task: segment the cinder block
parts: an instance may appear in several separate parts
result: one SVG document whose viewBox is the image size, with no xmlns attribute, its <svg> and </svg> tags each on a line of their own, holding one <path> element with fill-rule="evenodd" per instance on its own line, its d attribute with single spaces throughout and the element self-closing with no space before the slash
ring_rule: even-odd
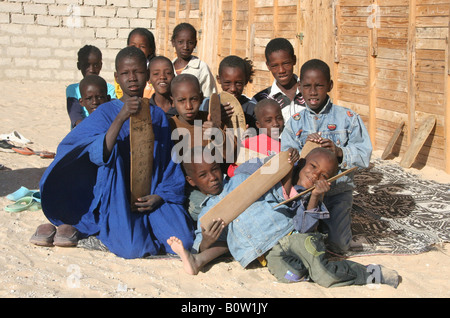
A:
<svg viewBox="0 0 450 318">
<path fill-rule="evenodd" d="M 106 5 L 107 0 L 84 0 L 84 5 L 88 5 L 99 6 Z"/>
<path fill-rule="evenodd" d="M 27 69 L 22 69 L 15 68 L 11 69 L 5 69 L 4 72 L 6 78 L 19 78 L 24 79 L 28 78 L 27 73 Z"/>
<path fill-rule="evenodd" d="M 49 48 L 35 48 L 31 47 L 30 50 L 30 56 L 32 56 L 39 59 L 40 58 L 45 58 L 51 55 L 51 49 Z"/>
<path fill-rule="evenodd" d="M 29 72 L 29 78 L 31 79 L 48 80 L 52 79 L 52 74 L 51 70 L 44 70 L 34 69 L 30 69 Z"/>
<path fill-rule="evenodd" d="M 128 7 L 129 5 L 129 0 L 107 0 L 107 5 L 109 5 L 117 7 Z"/>
<path fill-rule="evenodd" d="M 137 27 L 145 28 L 149 29 L 151 26 L 151 20 L 149 19 L 131 19 L 130 22 L 130 27 L 133 28 L 139 28 Z"/>
<path fill-rule="evenodd" d="M 148 8 L 154 5 L 152 0 L 130 0 L 130 6 L 136 8 Z"/>
<path fill-rule="evenodd" d="M 95 16 L 98 17 L 114 17 L 116 14 L 116 8 L 97 7 L 96 7 L 95 8 Z"/>
<path fill-rule="evenodd" d="M 129 20 L 126 18 L 108 18 L 108 25 L 109 27 L 118 28 L 128 28 L 129 26 Z"/>
<path fill-rule="evenodd" d="M 2 23 L 9 24 L 10 22 L 10 14 L 8 13 L 0 13 L 0 23 Z"/>
<path fill-rule="evenodd" d="M 49 15 L 56 16 L 68 16 L 72 14 L 72 8 L 67 5 L 49 5 L 48 7 L 48 11 Z"/>
<path fill-rule="evenodd" d="M 126 41 L 125 41 L 122 39 L 110 39 L 108 40 L 107 41 L 107 48 L 112 49 L 117 49 L 119 50 L 125 47 L 126 47 Z"/>
<path fill-rule="evenodd" d="M 38 64 L 39 68 L 44 69 L 56 69 L 60 68 L 61 64 L 61 61 L 56 59 L 42 59 L 38 61 Z"/>
<path fill-rule="evenodd" d="M 0 2 L 0 12 L 13 13 L 22 13 L 22 3 L 1 2 Z"/>
<path fill-rule="evenodd" d="M 87 17 L 83 20 L 85 21 L 85 26 L 87 27 L 102 28 L 107 26 L 107 18 L 93 17 Z"/>
<path fill-rule="evenodd" d="M 37 15 L 36 20 L 37 24 L 41 25 L 54 26 L 59 26 L 61 21 L 59 17 L 51 16 Z"/>
<path fill-rule="evenodd" d="M 35 19 L 34 15 L 13 14 L 12 14 L 11 15 L 11 23 L 24 24 L 34 24 Z"/>
<path fill-rule="evenodd" d="M 14 61 L 14 65 L 16 65 L 18 67 L 36 67 L 37 63 L 37 60 L 33 58 L 15 58 Z"/>
<path fill-rule="evenodd" d="M 43 47 L 56 48 L 60 47 L 60 41 L 58 38 L 52 37 L 39 37 L 38 36 L 36 45 L 39 47 Z"/>
<path fill-rule="evenodd" d="M 5 24 L 7 25 L 2 25 L 1 28 L 2 34 L 22 34 L 24 29 L 23 26 L 24 25 L 16 24 Z"/>
<path fill-rule="evenodd" d="M 113 28 L 100 28 L 95 31 L 95 37 L 100 38 L 112 39 L 117 37 L 117 29 Z"/>
<path fill-rule="evenodd" d="M 28 25 L 24 26 L 25 28 L 25 33 L 29 35 L 38 35 L 40 36 L 49 34 L 49 27 L 47 26 L 37 25 L 31 24 L 33 25 Z M 52 29 L 54 29 L 53 27 Z"/>
<path fill-rule="evenodd" d="M 11 45 L 16 46 L 35 46 L 36 44 L 36 37 L 31 37 L 27 35 L 20 35 L 22 36 L 17 36 L 11 37 Z"/>
<path fill-rule="evenodd" d="M 10 57 L 24 57 L 28 56 L 28 49 L 23 47 L 16 47 L 10 46 L 6 48 L 6 55 Z"/>
<path fill-rule="evenodd" d="M 123 39 L 124 43 L 126 43 L 126 41 L 128 38 L 129 34 L 132 30 L 134 28 L 127 28 L 125 29 L 119 29 L 118 32 L 117 38 L 119 39 Z"/>
<path fill-rule="evenodd" d="M 139 12 L 138 16 L 139 18 L 150 19 L 156 19 L 157 14 L 157 10 L 154 8 L 151 8 L 147 9 L 140 9 Z"/>
<path fill-rule="evenodd" d="M 43 4 L 36 4 L 28 3 L 24 3 L 23 5 L 24 13 L 27 14 L 37 14 L 46 15 L 48 12 L 47 5 Z"/>
<path fill-rule="evenodd" d="M 138 10 L 133 8 L 118 8 L 117 11 L 117 15 L 115 15 L 119 18 L 136 18 L 138 13 Z"/>
<path fill-rule="evenodd" d="M 64 38 L 66 39 L 61 39 L 61 47 L 66 48 L 80 48 L 84 45 L 82 44 L 85 42 L 80 39 L 68 38 Z"/>
</svg>

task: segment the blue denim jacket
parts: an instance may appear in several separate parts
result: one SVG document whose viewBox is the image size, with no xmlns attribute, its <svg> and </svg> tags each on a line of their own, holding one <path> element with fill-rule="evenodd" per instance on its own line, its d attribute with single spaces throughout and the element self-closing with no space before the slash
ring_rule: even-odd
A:
<svg viewBox="0 0 450 318">
<path fill-rule="evenodd" d="M 321 132 L 322 137 L 333 141 L 343 152 L 343 157 L 340 167 L 339 173 L 346 169 L 349 169 L 355 166 L 365 168 L 369 166 L 372 149 L 371 141 L 365 125 L 359 115 L 350 109 L 332 104 L 330 97 L 327 104 L 318 115 L 307 106 L 305 109 L 291 117 L 286 123 L 281 138 L 281 151 L 287 151 L 290 147 L 296 148 L 301 151 L 306 141 L 307 136 L 313 133 Z M 354 172 L 340 178 L 333 183 L 330 191 L 326 194 L 329 196 L 353 189 L 354 185 L 353 180 Z"/>
<path fill-rule="evenodd" d="M 273 210 L 274 206 L 284 201 L 283 193 L 281 183 L 279 183 L 270 190 L 248 208 L 224 229 L 218 241 L 227 241 L 229 250 L 232 255 L 244 268 L 255 259 L 269 250 L 283 237 L 293 230 L 293 217 L 295 212 L 284 204 Z M 208 196 L 202 203 L 203 207 L 199 217 L 199 219 L 230 192 L 245 180 L 250 175 L 246 174 L 238 174 L 224 184 L 224 188 L 221 194 L 214 196 Z M 193 253 L 197 252 L 202 239 L 201 227 L 199 222 L 193 247 Z"/>
<path fill-rule="evenodd" d="M 293 203 L 291 208 L 296 212 L 295 216 L 293 217 L 294 229 L 301 233 L 307 233 L 314 232 L 319 223 L 319 220 L 330 219 L 330 214 L 326 206 L 320 201 L 318 207 L 308 210 L 307 207 L 311 193 L 308 193 Z M 307 190 L 300 186 L 293 186 L 299 193 L 305 190 Z"/>
</svg>

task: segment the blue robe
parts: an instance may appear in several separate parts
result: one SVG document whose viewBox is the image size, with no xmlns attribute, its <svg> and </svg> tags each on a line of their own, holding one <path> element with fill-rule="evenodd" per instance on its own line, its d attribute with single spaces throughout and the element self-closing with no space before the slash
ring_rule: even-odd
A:
<svg viewBox="0 0 450 318">
<path fill-rule="evenodd" d="M 153 129 L 155 135 L 153 171 L 150 194 L 158 194 L 165 202 L 150 213 L 132 212 L 130 208 L 130 162 L 129 119 L 123 124 L 108 162 L 104 162 L 103 157 L 104 141 L 107 130 L 123 106 L 123 101 L 113 100 L 103 104 L 66 136 L 58 146 L 56 157 L 44 173 L 40 183 L 41 201 L 44 214 L 53 225 L 70 224 L 77 228 L 83 238 L 95 234 L 110 251 L 121 257 L 129 259 L 164 253 L 174 253 L 166 241 L 170 236 L 178 236 L 188 249 L 192 246 L 194 237 L 193 223 L 183 205 L 185 198 L 185 178 L 180 165 L 171 160 L 171 151 L 173 144 L 171 139 L 171 129 L 165 114 L 159 107 L 150 106 Z"/>
</svg>

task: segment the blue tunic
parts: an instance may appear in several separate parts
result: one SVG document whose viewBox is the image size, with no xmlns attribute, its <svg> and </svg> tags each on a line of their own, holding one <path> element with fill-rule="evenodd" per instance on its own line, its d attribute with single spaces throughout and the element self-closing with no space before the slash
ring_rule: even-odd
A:
<svg viewBox="0 0 450 318">
<path fill-rule="evenodd" d="M 163 253 L 174 253 L 166 241 L 170 236 L 178 236 L 188 249 L 192 246 L 194 237 L 193 223 L 183 206 L 185 198 L 184 190 L 185 178 L 180 166 L 171 160 L 171 129 L 164 113 L 159 107 L 150 106 L 153 129 L 155 135 L 153 172 L 150 194 L 158 194 L 165 202 L 150 213 L 132 212 L 130 208 L 130 162 L 129 119 L 123 124 L 108 162 L 103 161 L 104 140 L 107 131 L 123 106 L 123 101 L 113 100 L 100 106 L 65 137 L 58 147 L 55 159 L 47 169 L 40 182 L 42 209 L 48 220 L 57 226 L 63 224 L 70 224 L 76 227 L 83 237 L 95 235 L 107 246 L 110 251 L 123 258 L 136 258 Z"/>
</svg>

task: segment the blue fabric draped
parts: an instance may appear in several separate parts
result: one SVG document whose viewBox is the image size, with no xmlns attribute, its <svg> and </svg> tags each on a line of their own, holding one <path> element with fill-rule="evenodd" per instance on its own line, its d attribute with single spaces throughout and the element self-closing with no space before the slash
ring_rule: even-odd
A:
<svg viewBox="0 0 450 318">
<path fill-rule="evenodd" d="M 123 124 L 108 162 L 104 162 L 103 157 L 104 139 L 107 131 L 122 107 L 123 101 L 113 100 L 102 105 L 67 135 L 58 146 L 56 157 L 44 173 L 40 182 L 41 202 L 44 214 L 53 225 L 69 224 L 74 225 L 83 237 L 96 235 L 111 252 L 123 258 L 136 258 L 164 253 L 174 253 L 166 241 L 170 236 L 176 236 L 182 240 L 188 250 L 193 245 L 194 231 L 193 222 L 183 206 L 185 198 L 185 179 L 181 167 L 171 159 L 171 130 L 165 114 L 159 107 L 150 106 L 153 129 L 155 135 L 153 172 L 150 194 L 158 194 L 165 202 L 150 213 L 132 212 L 130 206 L 130 162 L 129 119 Z"/>
</svg>

